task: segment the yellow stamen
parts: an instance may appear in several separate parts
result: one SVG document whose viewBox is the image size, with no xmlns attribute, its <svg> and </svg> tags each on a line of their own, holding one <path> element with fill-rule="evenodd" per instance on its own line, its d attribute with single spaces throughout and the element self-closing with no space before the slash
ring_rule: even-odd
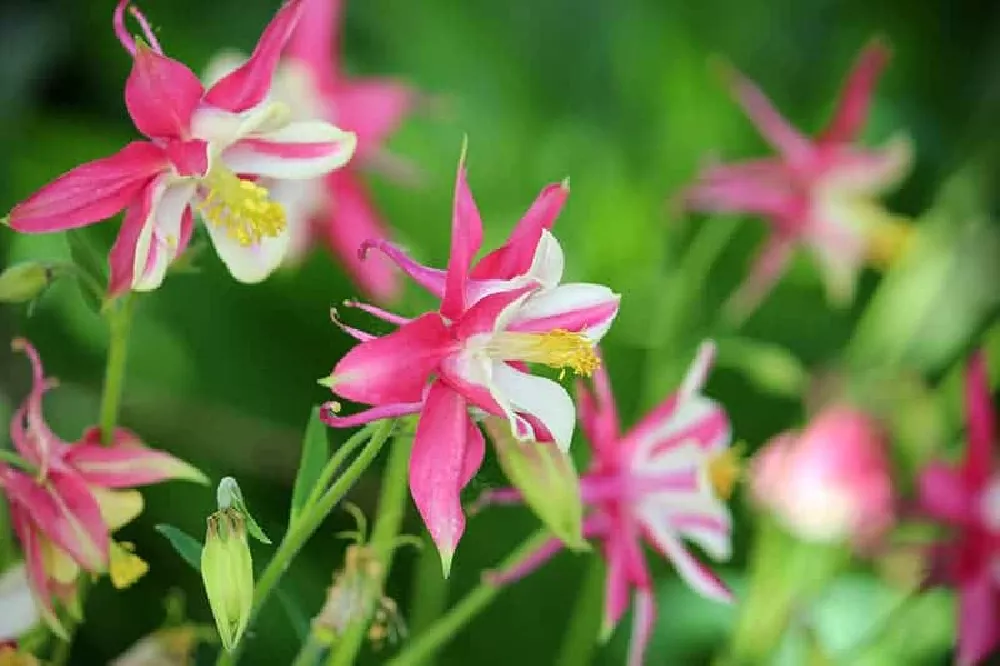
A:
<svg viewBox="0 0 1000 666">
<path fill-rule="evenodd" d="M 0 648 L 0 666 L 38 666 L 39 662 L 35 657 L 29 654 L 19 652 L 16 648 L 8 645 Z"/>
<path fill-rule="evenodd" d="M 113 585 L 117 589 L 124 589 L 130 586 L 148 572 L 149 566 L 143 559 L 134 554 L 134 545 L 126 542 L 121 543 L 112 542 L 110 547 L 109 576 Z"/>
<path fill-rule="evenodd" d="M 265 238 L 278 236 L 285 230 L 287 223 L 284 210 L 281 205 L 271 200 L 267 189 L 256 183 L 241 179 L 227 169 L 216 166 L 200 181 L 207 191 L 197 209 L 208 222 L 218 227 L 223 227 L 228 236 L 243 246 L 255 245 Z"/>
<path fill-rule="evenodd" d="M 589 376 L 600 367 L 600 360 L 591 341 L 584 335 L 561 329 L 555 329 L 545 333 L 502 332 L 494 335 L 487 351 L 492 356 L 506 360 L 513 360 L 544 364 L 557 369 L 569 369 L 583 376 Z"/>
<path fill-rule="evenodd" d="M 736 447 L 728 448 L 714 455 L 707 463 L 707 473 L 710 484 L 717 497 L 726 500 L 730 498 L 734 488 L 742 473 L 741 457 L 742 447 Z"/>
<path fill-rule="evenodd" d="M 914 235 L 914 228 L 897 217 L 888 217 L 880 220 L 869 229 L 868 236 L 868 258 L 871 263 L 881 268 L 887 268 L 903 255 L 912 242 Z"/>
</svg>

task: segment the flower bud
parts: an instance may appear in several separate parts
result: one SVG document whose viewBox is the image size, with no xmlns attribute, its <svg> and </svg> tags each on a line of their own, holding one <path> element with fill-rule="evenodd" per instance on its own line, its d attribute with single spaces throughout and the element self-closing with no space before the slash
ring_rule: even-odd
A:
<svg viewBox="0 0 1000 666">
<path fill-rule="evenodd" d="M 51 266 L 38 262 L 30 261 L 17 264 L 0 273 L 0 302 L 11 303 L 23 303 L 31 301 L 41 294 L 51 283 L 55 277 L 55 271 Z"/>
<path fill-rule="evenodd" d="M 869 416 L 851 407 L 835 406 L 823 411 L 804 431 L 783 433 L 772 439 L 756 456 L 751 470 L 753 495 L 757 502 L 771 511 L 786 528 L 803 540 L 818 542 L 837 542 L 848 539 L 857 545 L 864 545 L 881 536 L 893 523 L 893 500 L 890 472 L 882 430 Z"/>
<path fill-rule="evenodd" d="M 208 599 L 224 648 L 230 651 L 237 645 L 248 624 L 252 607 L 254 587 L 251 553 L 247 542 L 247 528 L 244 514 L 233 508 L 218 510 L 208 518 L 207 534 L 201 557 L 201 571 Z"/>
</svg>

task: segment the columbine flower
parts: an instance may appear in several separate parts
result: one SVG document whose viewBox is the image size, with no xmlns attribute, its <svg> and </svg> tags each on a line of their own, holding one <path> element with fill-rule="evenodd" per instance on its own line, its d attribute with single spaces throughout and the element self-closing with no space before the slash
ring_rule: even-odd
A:
<svg viewBox="0 0 1000 666">
<path fill-rule="evenodd" d="M 191 624 L 183 624 L 175 626 L 165 627 L 140 639 L 125 652 L 112 661 L 109 666 L 193 666 L 194 662 L 193 654 L 199 643 L 205 641 L 214 636 L 209 628 Z"/>
<path fill-rule="evenodd" d="M 681 539 L 690 539 L 715 559 L 727 559 L 730 554 L 731 517 L 725 503 L 738 473 L 729 445 L 731 428 L 722 408 L 700 394 L 714 354 L 714 345 L 704 344 L 680 389 L 627 433 L 622 435 L 609 380 L 602 368 L 594 376 L 594 393 L 578 386 L 580 420 L 595 456 L 590 471 L 581 478 L 583 500 L 591 509 L 584 522 L 584 536 L 601 540 L 608 567 L 603 628 L 605 636 L 610 633 L 628 607 L 630 590 L 634 590 L 636 606 L 628 666 L 641 666 L 655 619 L 655 598 L 652 578 L 642 556 L 643 539 L 673 562 L 682 578 L 702 595 L 718 601 L 731 602 L 731 594 L 722 582 L 686 550 Z M 496 582 L 510 582 L 534 570 L 558 551 L 561 543 L 555 538 L 520 565 L 495 577 Z M 515 491 L 493 491 L 489 501 L 507 502 L 519 499 Z"/>
<path fill-rule="evenodd" d="M 344 428 L 377 419 L 420 412 L 410 465 L 410 487 L 415 503 L 440 551 L 446 574 L 465 521 L 458 494 L 479 469 L 484 453 L 484 438 L 468 413 L 470 406 L 507 419 L 518 438 L 551 441 L 567 449 L 575 423 L 571 396 L 555 381 L 530 374 L 524 363 L 539 363 L 588 375 L 599 365 L 594 346 L 607 330 L 617 313 L 619 296 L 602 286 L 587 284 L 560 284 L 564 260 L 558 241 L 543 227 L 530 235 L 537 239 L 529 266 L 523 266 L 521 237 L 530 234 L 520 225 L 508 246 L 484 258 L 469 274 L 482 240 L 482 223 L 466 181 L 464 163 L 459 166 L 453 215 L 451 255 L 447 272 L 432 271 L 402 257 L 409 273 L 442 294 L 441 308 L 409 321 L 366 305 L 364 309 L 400 327 L 382 338 L 344 327 L 362 341 L 339 362 L 324 383 L 343 398 L 374 406 L 349 418 L 325 414 L 328 424 Z"/>
<path fill-rule="evenodd" d="M 958 663 L 967 666 L 978 663 L 1000 646 L 1000 477 L 994 456 L 997 430 L 984 357 L 980 351 L 970 361 L 965 380 L 965 392 L 967 427 L 967 447 L 964 462 L 956 469 L 941 463 L 932 463 L 924 469 L 919 478 L 920 501 L 925 513 L 957 531 L 954 540 L 937 546 L 936 570 L 944 582 L 955 587 L 960 597 Z"/>
<path fill-rule="evenodd" d="M 784 433 L 771 440 L 756 456 L 752 474 L 754 498 L 774 513 L 791 532 L 806 541 L 833 542 L 849 539 L 858 545 L 870 544 L 892 526 L 894 518 L 892 482 L 882 429 L 867 415 L 854 407 L 838 405 L 825 409 L 800 433 Z"/>
<path fill-rule="evenodd" d="M 15 641 L 34 627 L 40 619 L 39 609 L 32 595 L 25 566 L 21 563 L 10 568 L 0 576 L 0 643 Z"/>
<path fill-rule="evenodd" d="M 76 580 L 81 569 L 93 573 L 108 572 L 115 587 L 125 587 L 145 572 L 146 564 L 131 551 L 131 545 L 113 542 L 109 534 L 140 514 L 143 504 L 141 494 L 131 488 L 172 479 L 206 481 L 198 470 L 163 452 L 145 448 L 133 433 L 119 428 L 110 447 L 101 446 L 99 429 L 90 428 L 76 445 L 65 442 L 52 432 L 42 416 L 42 396 L 55 382 L 45 379 L 38 353 L 24 340 L 15 340 L 14 347 L 27 353 L 33 366 L 33 390 L 14 415 L 10 428 L 11 438 L 27 472 L 0 463 L 0 486 L 8 497 L 12 524 L 23 549 L 28 579 L 43 619 L 60 635 L 65 635 L 54 609 L 54 596 L 71 611 L 76 607 Z"/>
<path fill-rule="evenodd" d="M 132 142 L 116 155 L 79 166 L 63 175 L 15 207 L 9 215 L 9 225 L 18 231 L 35 233 L 70 229 L 98 222 L 126 208 L 125 217 L 110 256 L 110 294 L 158 288 L 169 265 L 186 247 L 192 232 L 193 212 L 198 212 L 222 260 L 236 279 L 246 283 L 262 281 L 279 263 L 289 242 L 285 212 L 261 183 L 261 179 L 290 180 L 314 178 L 344 164 L 354 151 L 355 136 L 324 122 L 291 122 L 289 107 L 269 99 L 271 78 L 280 54 L 302 12 L 303 0 L 289 0 L 264 31 L 248 62 L 206 90 L 184 64 L 166 57 L 141 15 L 133 9 L 145 31 L 147 44 L 132 39 L 124 29 L 124 11 L 129 0 L 121 0 L 116 11 L 116 28 L 120 40 L 135 60 L 125 88 L 125 103 L 137 129 L 150 140 Z"/>
<path fill-rule="evenodd" d="M 381 78 L 348 78 L 340 68 L 338 34 L 344 3 L 340 0 L 310 0 L 304 9 L 302 18 L 293 32 L 274 76 L 273 98 L 290 106 L 295 120 L 323 119 L 355 133 L 358 141 L 356 165 L 374 166 L 388 161 L 387 153 L 381 145 L 414 104 L 416 95 L 413 89 L 399 81 Z M 285 207 L 291 237 L 287 261 L 298 261 L 313 242 L 324 242 L 355 281 L 373 298 L 384 301 L 397 296 L 400 284 L 397 274 L 385 263 L 373 262 L 363 265 L 357 251 L 363 241 L 374 238 L 386 238 L 388 233 L 357 171 L 350 167 L 314 179 L 282 182 L 269 186 L 273 197 Z M 245 58 L 236 54 L 222 54 L 210 62 L 206 79 L 210 81 L 220 78 L 242 64 Z"/>
<path fill-rule="evenodd" d="M 903 135 L 895 136 L 883 147 L 872 151 L 854 144 L 865 121 L 876 79 L 890 56 L 885 45 L 873 41 L 860 55 L 843 88 L 841 99 L 830 125 L 814 140 L 804 136 L 786 122 L 758 87 L 736 71 L 731 75 L 734 94 L 763 137 L 777 150 L 779 156 L 726 165 L 709 166 L 683 196 L 688 209 L 712 212 L 757 214 L 770 219 L 773 234 L 757 258 L 750 277 L 738 293 L 733 303 L 745 311 L 756 305 L 779 278 L 796 244 L 805 246 L 815 254 L 825 274 L 829 295 L 839 303 L 851 299 L 858 270 L 866 259 L 883 265 L 895 258 L 906 239 L 906 228 L 878 205 L 874 198 L 895 186 L 907 172 L 912 159 L 910 143 Z"/>
</svg>

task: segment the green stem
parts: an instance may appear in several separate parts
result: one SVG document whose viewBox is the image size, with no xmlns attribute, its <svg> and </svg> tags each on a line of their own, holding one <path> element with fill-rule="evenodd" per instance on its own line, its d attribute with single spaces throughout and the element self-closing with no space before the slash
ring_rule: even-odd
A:
<svg viewBox="0 0 1000 666">
<path fill-rule="evenodd" d="M 376 562 L 382 564 L 368 582 L 372 594 L 380 594 L 390 569 L 395 548 L 407 505 L 409 460 L 413 436 L 405 435 L 396 438 L 383 477 L 377 517 L 373 529 L 369 547 Z M 360 617 L 352 621 L 329 654 L 327 661 L 328 666 L 349 666 L 353 664 L 364 640 L 370 618 Z"/>
<path fill-rule="evenodd" d="M 556 666 L 578 666 L 591 663 L 593 653 L 598 643 L 597 639 L 600 632 L 600 609 L 603 598 L 603 590 L 605 575 L 605 566 L 600 558 L 594 556 L 589 563 L 582 589 L 578 593 L 556 662 Z"/>
<path fill-rule="evenodd" d="M 0 462 L 4 462 L 30 474 L 34 475 L 38 473 L 38 468 L 33 465 L 14 452 L 6 449 L 0 449 Z"/>
<path fill-rule="evenodd" d="M 385 666 L 415 666 L 429 659 L 446 644 L 469 622 L 491 603 L 503 588 L 484 579 L 462 599 L 423 633 L 410 642 L 406 648 L 395 657 L 387 662 Z M 547 529 L 543 528 L 537 531 L 513 551 L 497 568 L 502 571 L 510 569 L 544 545 L 552 536 Z"/>
<path fill-rule="evenodd" d="M 316 638 L 314 634 L 310 633 L 306 641 L 293 662 L 291 666 L 315 666 L 322 657 L 327 648 L 323 642 Z"/>
<path fill-rule="evenodd" d="M 341 445 L 328 460 L 313 488 L 305 504 L 306 507 L 311 506 L 318 502 L 332 481 L 334 476 L 351 454 L 355 452 L 371 434 L 374 426 L 369 424 Z"/>
<path fill-rule="evenodd" d="M 122 297 L 120 303 L 109 313 L 109 325 L 110 331 L 109 348 L 100 408 L 100 424 L 102 443 L 107 446 L 112 444 L 117 423 L 124 386 L 126 364 L 133 306 L 133 295 L 129 294 Z"/>
<path fill-rule="evenodd" d="M 448 601 L 449 581 L 442 574 L 440 557 L 431 539 L 425 539 L 423 549 L 418 558 L 416 573 L 413 584 L 412 599 L 408 620 L 410 633 L 418 636 L 428 629 L 432 624 L 445 610 Z M 419 666 L 432 666 L 433 658 L 419 662 Z"/>
<path fill-rule="evenodd" d="M 395 421 L 386 419 L 375 426 L 367 444 L 357 457 L 317 502 L 305 508 L 301 519 L 288 531 L 264 570 L 255 588 L 250 624 L 252 624 L 291 562 L 337 504 L 374 461 L 393 429 Z M 243 643 L 231 652 L 221 651 L 216 662 L 216 666 L 235 665 Z M 353 437 L 365 437 L 371 430 L 366 427 Z"/>
</svg>

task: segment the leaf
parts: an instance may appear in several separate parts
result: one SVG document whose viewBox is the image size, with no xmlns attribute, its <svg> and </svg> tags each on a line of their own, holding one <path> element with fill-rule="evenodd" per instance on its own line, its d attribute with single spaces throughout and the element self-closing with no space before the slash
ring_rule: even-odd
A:
<svg viewBox="0 0 1000 666">
<path fill-rule="evenodd" d="M 293 490 L 289 524 L 294 523 L 298 518 L 320 477 L 323 468 L 329 456 L 329 445 L 327 437 L 327 428 L 320 418 L 320 407 L 313 407 L 305 432 L 302 445 L 301 459 Z"/>
<path fill-rule="evenodd" d="M 70 251 L 71 258 L 80 274 L 78 281 L 78 285 L 85 302 L 95 312 L 100 313 L 103 306 L 102 299 L 103 294 L 95 290 L 103 288 L 107 281 L 104 264 L 105 253 L 100 252 L 88 235 L 85 229 L 73 229 L 66 232 L 66 236 Z"/>
<path fill-rule="evenodd" d="M 300 643 L 304 643 L 308 638 L 310 631 L 310 622 L 308 617 L 302 610 L 294 599 L 289 595 L 285 591 L 282 587 L 275 587 L 275 593 L 278 600 L 288 618 L 291 625 Z"/>
<path fill-rule="evenodd" d="M 158 524 L 155 528 L 159 533 L 166 537 L 177 553 L 193 568 L 197 571 L 200 571 L 201 565 L 201 557 L 202 545 L 198 540 L 179 529 L 169 524 Z"/>
<path fill-rule="evenodd" d="M 248 509 L 237 481 L 232 477 L 225 477 L 220 481 L 217 491 L 217 503 L 219 510 L 234 509 L 243 515 L 249 534 L 259 541 L 268 545 L 272 543 L 255 520 Z"/>
</svg>

